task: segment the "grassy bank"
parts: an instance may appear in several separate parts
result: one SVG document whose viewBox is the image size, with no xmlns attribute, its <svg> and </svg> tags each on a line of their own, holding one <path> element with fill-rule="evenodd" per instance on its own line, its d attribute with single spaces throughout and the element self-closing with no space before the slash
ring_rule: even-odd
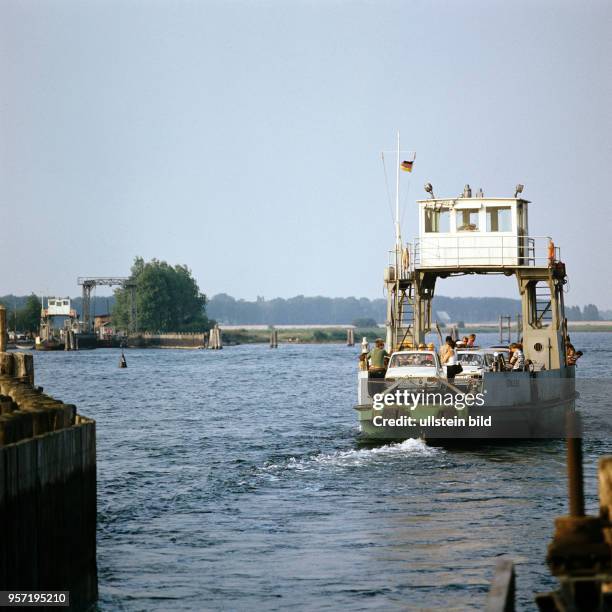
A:
<svg viewBox="0 0 612 612">
<path fill-rule="evenodd" d="M 324 327 L 320 328 L 277 328 L 279 342 L 284 343 L 309 344 L 344 343 L 347 336 L 345 327 Z M 231 329 L 222 331 L 225 344 L 269 343 L 271 329 Z M 569 332 L 612 332 L 612 322 L 584 323 L 575 322 L 569 325 Z M 371 344 L 377 337 L 385 337 L 385 328 L 371 328 L 355 329 L 354 335 L 355 343 L 359 344 L 364 335 Z M 496 333 L 500 327 L 496 325 L 482 325 L 472 324 L 458 330 L 461 336 L 471 333 Z M 442 330 L 443 337 L 449 332 Z M 515 335 L 515 327 L 511 332 Z"/>
<path fill-rule="evenodd" d="M 347 332 L 345 327 L 326 327 L 324 328 L 285 328 L 277 329 L 279 342 L 301 344 L 342 343 L 346 342 Z M 227 344 L 269 343 L 271 329 L 232 329 L 223 331 L 223 340 Z M 356 344 L 360 343 L 363 336 L 367 337 L 370 342 L 378 337 L 384 337 L 385 332 L 384 328 L 367 328 L 363 329 L 355 329 L 354 335 Z"/>
</svg>

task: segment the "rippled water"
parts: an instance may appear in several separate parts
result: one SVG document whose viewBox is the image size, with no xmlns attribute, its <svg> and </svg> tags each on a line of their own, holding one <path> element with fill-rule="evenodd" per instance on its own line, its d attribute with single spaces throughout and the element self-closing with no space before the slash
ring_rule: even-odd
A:
<svg viewBox="0 0 612 612">
<path fill-rule="evenodd" d="M 555 518 L 567 510 L 563 442 L 535 441 L 455 449 L 430 447 L 416 439 L 366 450 L 356 444 L 356 347 L 283 345 L 274 351 L 260 345 L 231 347 L 221 351 L 131 350 L 126 353 L 129 369 L 118 369 L 118 350 L 36 354 L 37 381 L 51 394 L 78 405 L 80 412 L 96 419 L 98 440 L 98 558 L 101 610 L 359 610 L 481 610 L 497 558 L 505 555 L 516 561 L 520 609 L 533 609 L 532 594 L 555 586 L 543 561 Z M 612 334 L 572 334 L 575 346 L 588 351 L 580 363 L 579 376 L 600 376 L 600 366 L 612 359 Z M 596 510 L 596 458 L 612 451 L 609 430 L 602 426 L 585 441 L 587 499 L 590 511 Z M 595 414 L 605 426 L 607 397 L 598 391 L 581 402 L 584 414 Z"/>
</svg>

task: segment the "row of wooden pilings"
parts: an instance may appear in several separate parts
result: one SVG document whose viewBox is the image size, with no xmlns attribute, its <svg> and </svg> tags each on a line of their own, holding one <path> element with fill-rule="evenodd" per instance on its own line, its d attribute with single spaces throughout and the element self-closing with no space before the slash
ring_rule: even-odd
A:
<svg viewBox="0 0 612 612">
<path fill-rule="evenodd" d="M 279 341 L 278 340 L 278 330 L 272 329 L 270 333 L 269 348 L 278 348 Z M 354 329 L 350 327 L 347 331 L 347 340 L 346 342 L 347 346 L 351 347 L 355 345 L 354 334 Z"/>
<path fill-rule="evenodd" d="M 204 348 L 216 350 L 223 348 L 222 331 L 217 324 L 207 333 L 192 333 L 188 332 L 174 333 L 155 333 L 145 332 L 130 336 L 128 343 L 128 347 L 188 348 Z M 279 342 L 279 337 L 278 330 L 271 328 L 269 339 L 269 344 L 270 348 L 278 348 Z M 346 329 L 346 344 L 351 347 L 355 345 L 355 337 L 353 328 Z"/>
<path fill-rule="evenodd" d="M 26 353 L 6 353 L 7 341 L 6 310 L 0 306 L 0 591 L 69 591 L 69 610 L 87 610 L 97 601 L 96 531 L 96 446 L 94 421 L 78 415 L 74 405 L 66 404 L 43 393 L 43 388 L 35 386 L 33 357 Z"/>
</svg>

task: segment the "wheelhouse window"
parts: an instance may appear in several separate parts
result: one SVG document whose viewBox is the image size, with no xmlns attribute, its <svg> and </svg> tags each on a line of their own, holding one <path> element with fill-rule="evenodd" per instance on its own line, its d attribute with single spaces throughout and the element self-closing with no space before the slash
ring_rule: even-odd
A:
<svg viewBox="0 0 612 612">
<path fill-rule="evenodd" d="M 446 233 L 450 232 L 450 210 L 444 208 L 436 210 L 432 208 L 427 208 L 425 211 L 425 232 L 430 233 Z"/>
<path fill-rule="evenodd" d="M 467 209 L 463 210 L 457 210 L 457 231 L 475 231 L 479 230 L 478 225 L 479 210 L 475 209 Z"/>
<path fill-rule="evenodd" d="M 486 212 L 487 228 L 487 232 L 508 232 L 512 231 L 511 207 L 487 207 Z"/>
</svg>

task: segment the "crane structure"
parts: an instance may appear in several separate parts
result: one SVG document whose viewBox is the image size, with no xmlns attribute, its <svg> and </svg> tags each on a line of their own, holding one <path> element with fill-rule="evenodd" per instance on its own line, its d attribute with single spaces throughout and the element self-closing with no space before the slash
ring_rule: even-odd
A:
<svg viewBox="0 0 612 612">
<path fill-rule="evenodd" d="M 93 332 L 93 322 L 91 314 L 91 291 L 97 286 L 119 286 L 129 290 L 129 300 L 130 304 L 129 317 L 129 327 L 128 331 L 130 334 L 137 333 L 138 327 L 136 297 L 136 282 L 132 279 L 128 277 L 79 277 L 76 282 L 82 286 L 82 319 L 84 331 L 88 333 Z"/>
</svg>

